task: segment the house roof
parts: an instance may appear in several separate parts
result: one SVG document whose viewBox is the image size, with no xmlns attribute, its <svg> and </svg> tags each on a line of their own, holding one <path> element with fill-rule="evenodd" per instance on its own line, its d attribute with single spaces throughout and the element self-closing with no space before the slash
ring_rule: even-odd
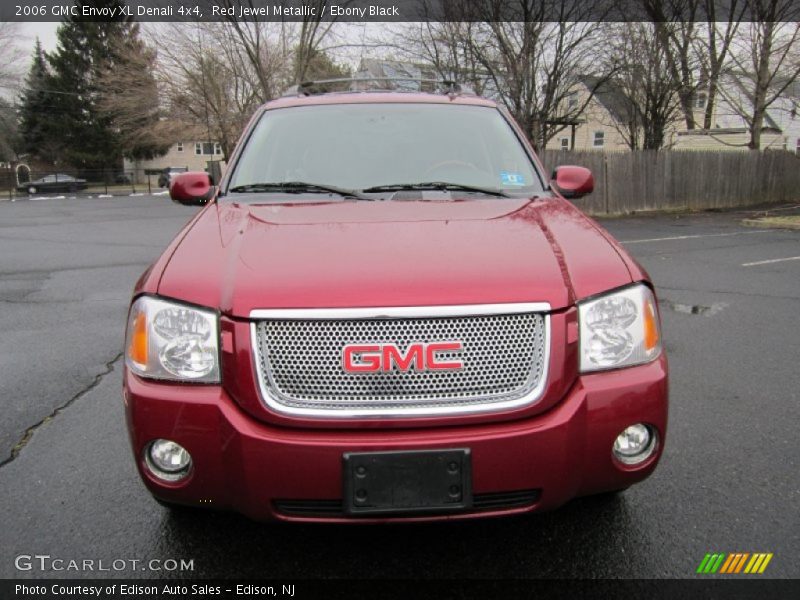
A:
<svg viewBox="0 0 800 600">
<path fill-rule="evenodd" d="M 749 93 L 742 79 L 747 76 L 743 73 L 727 73 L 724 77 L 724 81 L 730 82 L 739 96 L 749 102 Z M 770 128 L 781 132 L 782 130 L 780 126 L 770 114 L 770 107 L 764 112 L 764 118 L 765 128 Z M 733 101 L 730 97 L 729 92 L 726 91 L 724 84 L 719 87 L 720 92 L 728 98 L 729 102 Z M 791 96 L 788 90 L 790 89 L 794 92 L 800 92 L 800 89 L 794 90 L 791 85 L 784 94 Z"/>
<path fill-rule="evenodd" d="M 629 121 L 629 104 L 623 92 L 619 87 L 609 80 L 593 76 L 584 76 L 579 79 L 590 91 L 594 90 L 594 97 L 609 113 L 616 121 L 623 123 Z"/>
</svg>

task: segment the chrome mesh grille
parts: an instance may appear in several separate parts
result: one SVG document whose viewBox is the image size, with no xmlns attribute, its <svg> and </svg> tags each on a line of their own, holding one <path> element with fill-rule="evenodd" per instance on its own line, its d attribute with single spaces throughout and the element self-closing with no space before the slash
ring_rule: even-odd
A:
<svg viewBox="0 0 800 600">
<path fill-rule="evenodd" d="M 425 407 L 459 408 L 487 405 L 486 410 L 497 408 L 496 404 L 525 398 L 540 389 L 545 372 L 547 356 L 546 317 L 538 313 L 521 313 L 455 317 L 337 319 L 270 319 L 258 321 L 254 329 L 254 340 L 262 392 L 281 407 L 321 410 L 325 412 L 355 410 L 364 413 L 394 409 L 399 413 Z M 400 370 L 394 367 L 389 371 L 350 373 L 343 370 L 343 348 L 350 344 L 380 345 L 393 343 L 404 353 L 411 343 L 462 341 L 462 352 L 440 352 L 437 356 L 440 361 L 460 360 L 464 367 L 456 370 Z"/>
</svg>

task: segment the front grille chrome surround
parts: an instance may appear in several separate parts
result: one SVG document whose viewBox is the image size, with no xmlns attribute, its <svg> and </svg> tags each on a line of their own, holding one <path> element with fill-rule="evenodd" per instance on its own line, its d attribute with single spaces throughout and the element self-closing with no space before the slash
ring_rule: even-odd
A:
<svg viewBox="0 0 800 600">
<path fill-rule="evenodd" d="M 470 414 L 508 410 L 531 405 L 541 397 L 547 378 L 551 345 L 549 303 L 516 303 L 511 304 L 339 309 L 293 309 L 255 310 L 251 312 L 251 339 L 255 367 L 262 399 L 269 408 L 281 414 L 317 418 L 392 418 Z M 464 362 L 462 369 L 438 371 L 391 371 L 367 373 L 346 373 L 342 368 L 342 349 L 349 344 L 395 344 L 403 350 L 411 343 L 453 341 L 464 343 L 463 352 L 457 355 L 441 352 L 441 360 L 458 359 Z"/>
</svg>

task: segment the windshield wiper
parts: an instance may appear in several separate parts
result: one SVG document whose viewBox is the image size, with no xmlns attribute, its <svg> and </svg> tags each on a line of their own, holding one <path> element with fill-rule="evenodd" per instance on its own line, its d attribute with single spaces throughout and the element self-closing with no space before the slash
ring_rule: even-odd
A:
<svg viewBox="0 0 800 600">
<path fill-rule="evenodd" d="M 361 190 L 364 193 L 372 193 L 413 190 L 465 191 L 466 192 L 481 193 L 486 195 L 500 197 L 512 197 L 502 190 L 492 188 L 488 188 L 438 181 L 427 182 L 400 184 L 395 184 L 375 186 Z"/>
<path fill-rule="evenodd" d="M 258 183 L 235 186 L 229 189 L 230 192 L 237 193 L 258 193 L 281 192 L 295 194 L 310 192 L 313 193 L 331 193 L 339 195 L 343 197 L 355 198 L 361 200 L 371 200 L 373 199 L 361 195 L 357 191 L 333 186 L 295 181 L 290 182 Z"/>
</svg>

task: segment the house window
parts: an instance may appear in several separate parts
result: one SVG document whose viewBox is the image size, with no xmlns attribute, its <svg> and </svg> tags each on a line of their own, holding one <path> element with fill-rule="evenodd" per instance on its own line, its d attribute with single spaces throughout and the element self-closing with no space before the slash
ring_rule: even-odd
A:
<svg viewBox="0 0 800 600">
<path fill-rule="evenodd" d="M 571 109 L 576 108 L 578 104 L 578 98 L 577 93 L 571 93 L 568 97 L 568 108 Z"/>
<path fill-rule="evenodd" d="M 215 152 L 215 147 L 219 147 L 219 143 L 205 142 L 195 142 L 195 155 L 213 155 Z"/>
<path fill-rule="evenodd" d="M 177 152 L 183 152 L 184 150 L 183 142 L 178 142 L 176 146 Z"/>
<path fill-rule="evenodd" d="M 221 143 L 217 142 L 214 145 L 214 154 L 217 155 L 222 155 Z"/>
<path fill-rule="evenodd" d="M 564 137 L 560 138 L 560 146 L 561 150 L 569 150 L 570 144 L 570 139 L 567 137 Z"/>
<path fill-rule="evenodd" d="M 605 131 L 595 131 L 593 138 L 593 147 L 603 147 L 605 139 Z"/>
<path fill-rule="evenodd" d="M 695 108 L 701 109 L 706 107 L 707 95 L 704 93 L 700 93 L 696 95 L 695 102 Z"/>
</svg>

